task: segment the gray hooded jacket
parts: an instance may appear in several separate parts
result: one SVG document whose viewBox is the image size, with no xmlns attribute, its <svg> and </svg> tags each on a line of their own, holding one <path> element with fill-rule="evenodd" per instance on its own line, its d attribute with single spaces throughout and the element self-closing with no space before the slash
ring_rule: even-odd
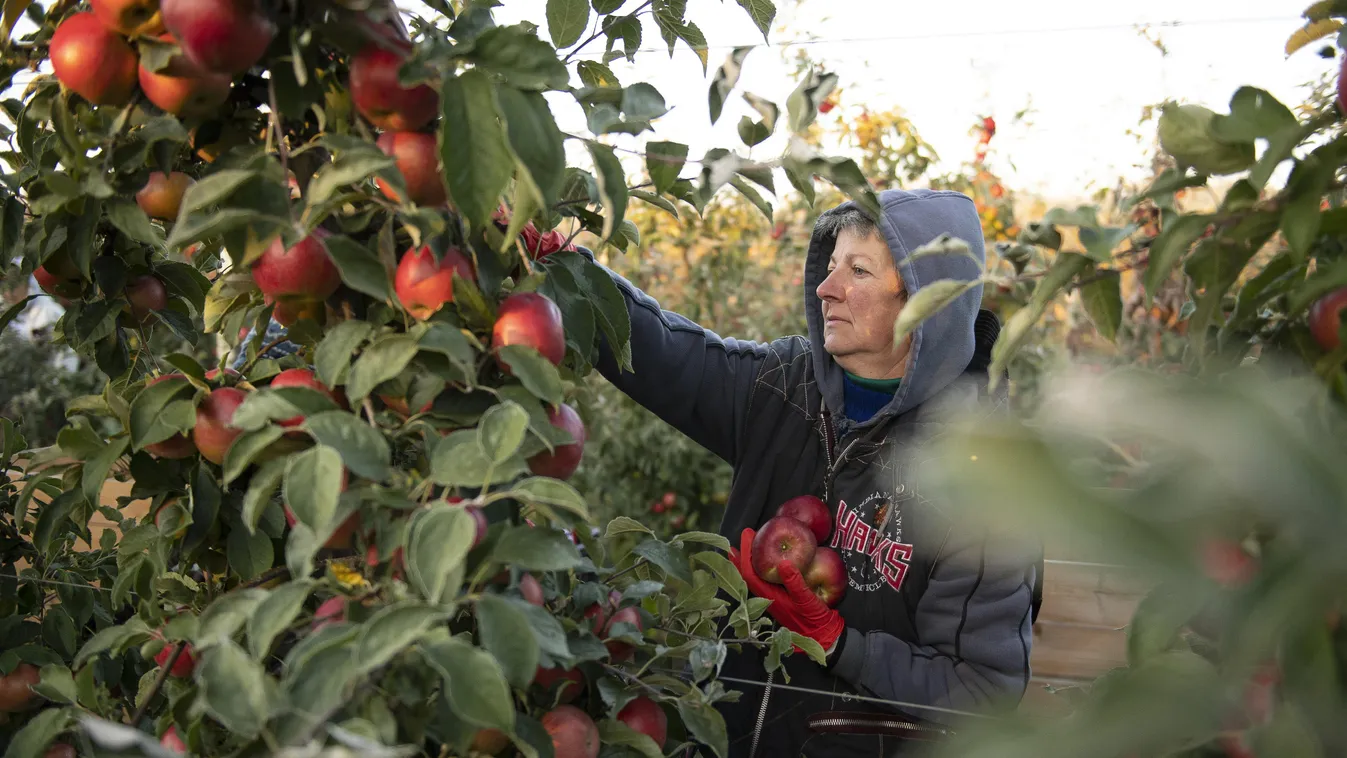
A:
<svg viewBox="0 0 1347 758">
<path fill-rule="evenodd" d="M 733 756 L 893 756 L 907 749 L 892 737 L 815 734 L 807 723 L 811 715 L 837 711 L 900 714 L 914 722 L 949 724 L 957 718 L 915 705 L 972 711 L 1017 704 L 1029 681 L 1032 596 L 1042 557 L 1020 540 L 989 534 L 977 525 L 960 523 L 918 488 L 921 443 L 942 432 L 953 413 L 1001 411 L 1006 396 L 988 396 L 985 371 L 970 370 L 982 287 L 978 285 L 916 329 L 906 376 L 888 406 L 861 424 L 845 418 L 844 372 L 823 348 L 821 304 L 815 291 L 824 278 L 835 239 L 815 233 L 808 252 L 803 290 L 810 337 L 792 336 L 764 344 L 723 338 L 669 311 L 612 271 L 631 314 L 633 371 L 620 371 L 605 344 L 597 367 L 618 389 L 735 467 L 733 483 L 720 532 L 736 546 L 743 528 L 762 526 L 784 500 L 803 494 L 818 495 L 834 509 L 833 547 L 841 553 L 848 570 L 848 591 L 837 609 L 848 625 L 826 667 L 798 654 L 785 659 L 791 689 L 765 674 L 762 654 L 753 648 L 729 655 L 722 676 L 764 684 L 728 683 L 743 692 L 739 702 L 723 705 Z M 879 194 L 883 214 L 878 223 L 910 296 L 935 280 L 980 278 L 985 251 L 976 209 L 968 196 L 949 191 L 891 190 Z M 979 261 L 955 255 L 908 256 L 945 233 L 967 241 Z M 882 705 L 849 697 L 857 695 L 913 706 Z"/>
</svg>

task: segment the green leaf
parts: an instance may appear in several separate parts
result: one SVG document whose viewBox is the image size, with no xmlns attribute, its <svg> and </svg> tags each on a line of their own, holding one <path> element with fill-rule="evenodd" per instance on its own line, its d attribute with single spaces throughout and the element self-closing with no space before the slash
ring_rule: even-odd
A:
<svg viewBox="0 0 1347 758">
<path fill-rule="evenodd" d="M 447 184 L 458 206 L 474 226 L 486 226 L 497 207 L 499 198 L 512 176 L 514 163 L 502 124 L 492 83 L 484 71 L 472 68 L 458 76 L 445 76 L 442 87 L 441 100 L 443 119 L 441 123 L 442 139 L 441 158 Z"/>
<path fill-rule="evenodd" d="M 730 179 L 730 184 L 755 206 L 766 218 L 770 223 L 774 219 L 772 206 L 751 186 L 739 176 L 735 176 Z"/>
<path fill-rule="evenodd" d="M 244 473 L 257 457 L 283 436 L 284 430 L 278 426 L 270 426 L 254 431 L 244 432 L 232 442 L 226 452 L 223 465 L 224 483 L 228 485 Z"/>
<path fill-rule="evenodd" d="M 156 246 L 164 244 L 162 232 L 152 225 L 148 216 L 136 203 L 126 198 L 109 198 L 104 205 L 108 220 L 120 231 L 128 237 L 136 241 Z"/>
<path fill-rule="evenodd" d="M 620 746 L 630 748 L 645 758 L 663 758 L 663 754 L 659 747 L 650 736 L 634 729 L 623 722 L 613 719 L 604 719 L 597 722 L 601 744 L 606 745 Z"/>
<path fill-rule="evenodd" d="M 590 9 L 587 0 L 548 0 L 546 8 L 546 18 L 551 39 L 554 46 L 559 49 L 569 47 L 577 43 L 587 27 Z"/>
<path fill-rule="evenodd" d="M 289 457 L 284 477 L 283 492 L 284 499 L 297 521 L 312 529 L 318 535 L 327 531 L 335 515 L 342 488 L 342 457 L 334 448 L 320 444 L 314 447 Z"/>
<path fill-rule="evenodd" d="M 30 688 L 39 695 L 51 701 L 66 704 L 75 704 L 78 698 L 74 679 L 69 668 L 59 664 L 48 664 L 40 668 L 40 683 Z"/>
<path fill-rule="evenodd" d="M 748 595 L 746 583 L 739 571 L 729 559 L 719 553 L 704 551 L 694 555 L 692 559 L 704 565 L 716 576 L 719 586 L 742 603 L 747 600 Z"/>
<path fill-rule="evenodd" d="M 1211 130 L 1216 139 L 1229 143 L 1251 142 L 1260 138 L 1269 138 L 1286 129 L 1298 130 L 1299 124 L 1293 112 L 1267 91 L 1249 86 L 1241 86 L 1231 98 L 1229 115 L 1217 115 L 1212 119 Z"/>
<path fill-rule="evenodd" d="M 250 653 L 255 660 L 261 661 L 266 658 L 276 637 L 291 625 L 303 609 L 303 604 L 313 589 L 313 582 L 307 579 L 296 579 L 273 590 L 256 607 L 247 622 L 247 632 Z"/>
<path fill-rule="evenodd" d="M 563 135 L 557 125 L 547 101 L 541 93 L 502 86 L 496 90 L 500 108 L 505 121 L 511 149 L 525 167 L 542 196 L 544 203 L 549 206 L 557 202 L 560 195 L 565 174 L 566 162 Z"/>
<path fill-rule="evenodd" d="M 367 347 L 351 368 L 346 385 L 346 393 L 352 403 L 358 403 L 366 397 L 380 384 L 399 375 L 411 361 L 418 349 L 416 337 L 408 334 L 390 334 L 377 340 Z"/>
<path fill-rule="evenodd" d="M 0 38 L 7 46 L 14 27 L 20 17 L 32 4 L 34 0 L 5 0 L 3 10 L 3 18 L 0 22 Z M 5 758 L 11 758 L 7 753 Z"/>
<path fill-rule="evenodd" d="M 205 651 L 196 669 L 195 676 L 202 707 L 231 732 L 246 738 L 253 738 L 259 734 L 269 715 L 267 684 L 266 676 L 259 664 L 249 658 L 243 649 L 231 640 L 227 640 Z"/>
<path fill-rule="evenodd" d="M 515 687 L 521 689 L 527 688 L 534 679 L 539 662 L 539 648 L 529 619 L 516 605 L 497 595 L 486 593 L 479 597 L 476 606 L 479 638 L 482 646 L 496 658 L 507 680 Z"/>
<path fill-rule="evenodd" d="M 425 651 L 425 657 L 445 678 L 444 694 L 448 699 L 453 711 L 464 720 L 480 727 L 497 728 L 509 734 L 514 732 L 515 711 L 506 679 L 493 656 L 458 638 L 453 638 L 428 647 Z"/>
<path fill-rule="evenodd" d="M 633 554 L 645 558 L 668 573 L 669 575 L 688 583 L 692 583 L 693 578 L 686 553 L 678 547 L 665 543 L 653 536 L 631 549 Z"/>
<path fill-rule="evenodd" d="M 440 603 L 452 578 L 460 569 L 476 538 L 476 521 L 462 509 L 445 503 L 420 511 L 414 515 L 408 528 L 407 545 L 407 577 L 412 587 L 430 603 Z"/>
<path fill-rule="evenodd" d="M 116 656 L 126 647 L 139 644 L 151 638 L 151 631 L 144 621 L 137 617 L 133 618 L 124 624 L 101 629 L 83 645 L 73 662 L 74 667 L 80 667 L 92 657 L 107 651 Z"/>
<path fill-rule="evenodd" d="M 364 423 L 350 413 L 343 411 L 331 411 L 306 418 L 303 427 L 321 444 L 333 448 L 340 454 L 342 462 L 354 475 L 377 481 L 385 481 L 390 474 L 391 449 L 387 440 L 379 430 Z"/>
<path fill-rule="evenodd" d="M 499 465 L 515 454 L 523 443 L 528 426 L 529 418 L 527 412 L 519 405 L 511 401 L 505 401 L 488 409 L 479 421 L 477 439 L 483 454 L 494 464 Z"/>
<path fill-rule="evenodd" d="M 604 210 L 604 224 L 600 236 L 606 241 L 612 237 L 614 230 L 624 218 L 628 200 L 626 179 L 621 164 L 617 158 L 612 147 L 593 141 L 586 141 L 595 167 L 595 176 Z"/>
<path fill-rule="evenodd" d="M 767 40 L 769 31 L 776 14 L 776 6 L 769 0 L 736 0 L 747 13 L 764 36 L 764 40 Z"/>
<path fill-rule="evenodd" d="M 575 488 L 563 481 L 545 477 L 532 477 L 512 485 L 510 492 L 512 497 L 530 503 L 563 508 L 579 516 L 587 521 L 589 517 L 588 507 L 584 498 Z"/>
<path fill-rule="evenodd" d="M 188 188 L 183 198 L 179 218 L 186 219 L 189 214 L 220 203 L 228 198 L 236 190 L 245 183 L 260 175 L 253 170 L 235 169 L 223 169 L 200 179 Z"/>
<path fill-rule="evenodd" d="M 382 608 L 364 624 L 357 644 L 356 655 L 357 669 L 362 672 L 369 672 L 391 661 L 396 655 L 415 642 L 436 622 L 446 617 L 446 612 L 440 608 L 414 603 L 403 603 Z"/>
<path fill-rule="evenodd" d="M 1049 304 L 1065 285 L 1090 265 L 1090 260 L 1081 254 L 1063 252 L 1058 254 L 1049 269 L 1037 284 L 1028 305 L 1016 311 L 1007 322 L 992 349 L 992 362 L 989 368 L 990 386 L 993 390 L 998 386 L 1012 357 L 1030 333 L 1033 326 L 1046 310 Z"/>
<path fill-rule="evenodd" d="M 788 124 L 791 132 L 802 133 L 813 123 L 817 116 L 819 107 L 835 89 L 840 78 L 835 74 L 821 72 L 816 69 L 812 69 L 787 99 Z"/>
<path fill-rule="evenodd" d="M 678 701 L 677 708 L 679 714 L 690 734 L 700 742 L 710 747 L 719 758 L 725 758 L 728 754 L 728 738 L 723 716 L 710 704 L 683 699 Z"/>
<path fill-rule="evenodd" d="M 1194 616 L 1193 598 L 1171 586 L 1163 584 L 1154 589 L 1144 597 L 1135 610 L 1127 629 L 1127 659 L 1130 666 L 1137 666 L 1156 655 L 1168 651 L 1176 643 L 1183 628 Z"/>
<path fill-rule="evenodd" d="M 1222 141 L 1214 132 L 1215 112 L 1200 105 L 1168 103 L 1162 104 L 1157 132 L 1162 149 L 1175 158 L 1181 168 L 1189 166 L 1204 174 L 1218 176 L 1236 173 L 1249 167 L 1255 161 L 1255 147 L 1253 141 Z"/>
<path fill-rule="evenodd" d="M 509 366 L 512 374 L 535 396 L 554 405 L 563 402 L 563 387 L 558 369 L 552 363 L 534 348 L 522 345 L 506 345 L 499 348 L 498 354 L 502 361 Z"/>
<path fill-rule="evenodd" d="M 205 649 L 228 641 L 244 626 L 257 607 L 269 595 L 268 590 L 257 588 L 243 588 L 218 597 L 207 608 L 199 618 L 198 628 L 193 640 L 198 649 Z"/>
<path fill-rule="evenodd" d="M 554 48 L 543 41 L 525 24 L 498 26 L 483 31 L 467 56 L 478 67 L 486 70 L 516 87 L 534 90 L 566 90 L 569 76 L 564 62 L 558 57 Z"/>
<path fill-rule="evenodd" d="M 250 479 L 248 489 L 244 497 L 241 513 L 242 523 L 249 531 L 256 531 L 257 525 L 263 513 L 272 502 L 272 498 L 282 481 L 289 459 L 285 458 L 277 458 L 263 463 Z"/>
<path fill-rule="evenodd" d="M 736 85 L 740 76 L 744 62 L 748 54 L 754 50 L 752 46 L 735 47 L 723 64 L 719 67 L 708 92 L 708 102 L 710 114 L 710 123 L 715 124 L 721 115 L 725 103 L 730 93 Z"/>
<path fill-rule="evenodd" d="M 339 626 L 328 627 L 306 638 L 295 650 L 313 641 L 311 646 L 304 649 L 302 656 L 294 656 L 295 660 L 288 660 L 283 681 L 290 702 L 302 713 L 324 716 L 331 710 L 339 707 L 349 695 L 347 688 L 356 677 L 353 640 L 358 630 Z"/>
<path fill-rule="evenodd" d="M 513 453 L 497 465 L 486 456 L 475 430 L 459 430 L 451 433 L 437 443 L 431 456 L 431 477 L 434 481 L 449 486 L 470 486 L 475 487 L 508 481 L 527 472 L 525 461 Z"/>
<path fill-rule="evenodd" d="M 354 319 L 344 321 L 330 329 L 319 344 L 315 352 L 315 368 L 319 380 L 328 387 L 335 387 L 345 383 L 347 373 L 351 365 L 352 357 L 362 344 L 374 334 L 375 327 L 367 321 Z"/>
<path fill-rule="evenodd" d="M 540 571 L 559 571 L 581 566 L 583 561 L 574 544 L 560 531 L 541 527 L 509 526 L 502 532 L 491 554 L 493 561 L 527 570 Z"/>
<path fill-rule="evenodd" d="M 227 556 L 230 566 L 239 577 L 246 581 L 252 579 L 273 566 L 274 552 L 270 538 L 262 532 L 250 532 L 246 529 L 234 529 L 229 534 L 227 545 Z"/>
<path fill-rule="evenodd" d="M 1120 275 L 1115 271 L 1101 271 L 1094 274 L 1095 278 L 1080 289 L 1082 301 L 1091 319 L 1102 337 L 1110 341 L 1115 341 L 1122 317 L 1122 304 L 1120 288 Z"/>
<path fill-rule="evenodd" d="M 666 193 L 671 189 L 685 164 L 689 149 L 686 144 L 664 141 L 653 141 L 646 144 L 646 156 L 647 170 L 657 193 Z"/>
<path fill-rule="evenodd" d="M 969 281 L 950 279 L 942 279 L 927 284 L 917 291 L 901 310 L 894 326 L 893 344 L 898 344 L 926 320 L 982 284 L 980 279 Z"/>
<path fill-rule="evenodd" d="M 1204 215 L 1182 215 L 1174 218 L 1164 225 L 1160 233 L 1151 243 L 1148 266 L 1143 278 L 1148 305 L 1155 294 L 1168 278 L 1174 268 L 1211 221 L 1211 217 Z"/>
<path fill-rule="evenodd" d="M 647 526 L 635 520 L 625 516 L 618 516 L 610 521 L 605 532 L 605 539 L 609 539 L 623 534 L 632 533 L 639 533 L 653 536 L 654 532 Z"/>
<path fill-rule="evenodd" d="M 73 709 L 51 708 L 39 712 L 20 729 L 12 735 L 12 739 L 5 751 L 3 758 L 42 758 L 50 744 L 61 734 L 73 725 Z"/>
<path fill-rule="evenodd" d="M 334 410 L 336 406 L 332 399 L 323 393 L 308 387 L 283 387 L 273 389 L 269 388 L 249 393 L 244 401 L 236 410 L 230 422 L 232 426 L 247 431 L 255 431 L 264 427 L 272 420 L 284 420 L 297 416 L 307 416 Z"/>
<path fill-rule="evenodd" d="M 194 389 L 185 377 L 170 377 L 145 388 L 137 395 L 130 407 L 130 434 L 133 450 L 141 450 L 147 445 L 164 441 L 179 433 L 190 432 L 195 425 L 195 408 L 191 402 L 184 402 L 170 408 L 170 403 L 181 395 L 185 396 Z"/>
<path fill-rule="evenodd" d="M 821 665 L 826 665 L 826 654 L 820 643 L 812 638 L 791 631 L 790 636 L 792 644 L 798 647 L 815 662 Z"/>
<path fill-rule="evenodd" d="M 10 323 L 22 313 L 30 302 L 42 295 L 29 295 L 16 302 L 4 311 L 0 316 L 0 331 L 7 329 Z"/>
<path fill-rule="evenodd" d="M 333 162 L 323 165 L 314 175 L 308 185 L 305 195 L 305 200 L 309 208 L 316 208 L 329 200 L 341 187 L 372 178 L 376 173 L 395 166 L 395 159 L 371 144 L 366 150 L 342 150 Z"/>
<path fill-rule="evenodd" d="M 374 251 L 345 236 L 334 235 L 325 239 L 325 245 L 331 259 L 338 269 L 344 283 L 351 288 L 381 301 L 388 301 L 393 297 L 387 270 Z M 369 325 L 361 321 L 347 321 L 342 324 L 352 323 Z"/>
<path fill-rule="evenodd" d="M 655 206 L 671 214 L 675 219 L 679 219 L 680 215 L 678 210 L 674 203 L 666 198 L 644 190 L 630 190 L 630 195 L 647 203 Z"/>
<path fill-rule="evenodd" d="M 100 501 L 101 492 L 114 464 L 125 454 L 129 441 L 127 437 L 118 437 L 111 440 L 94 456 L 88 459 L 83 466 L 82 477 L 82 491 L 87 502 L 96 506 Z"/>
</svg>

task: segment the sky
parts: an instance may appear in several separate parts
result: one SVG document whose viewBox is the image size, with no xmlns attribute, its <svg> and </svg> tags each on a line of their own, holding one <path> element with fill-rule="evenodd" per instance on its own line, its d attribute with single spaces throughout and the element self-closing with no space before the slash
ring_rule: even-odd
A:
<svg viewBox="0 0 1347 758">
<path fill-rule="evenodd" d="M 716 70 L 735 45 L 763 45 L 763 37 L 734 1 L 690 0 L 688 14 L 703 30 L 711 47 L 709 72 L 704 76 L 697 60 L 681 43 L 671 60 L 650 24 L 635 64 L 615 60 L 611 67 L 623 82 L 648 81 L 659 89 L 674 111 L 655 123 L 656 135 L 614 140 L 615 144 L 638 150 L 646 139 L 671 139 L 691 144 L 694 157 L 715 146 L 745 151 L 735 129 L 741 115 L 752 113 L 739 93 L 745 89 L 783 105 L 795 84 L 785 59 L 797 42 L 807 42 L 811 56 L 841 77 L 845 105 L 902 109 L 945 162 L 941 169 L 954 169 L 973 152 L 970 127 L 982 114 L 996 116 L 999 127 L 990 161 L 1010 186 L 1061 199 L 1079 198 L 1122 177 L 1140 178 L 1155 121 L 1140 127 L 1145 142 L 1127 132 L 1138 125 L 1144 107 L 1174 97 L 1222 111 L 1239 85 L 1260 86 L 1293 107 L 1304 99 L 1305 85 L 1335 66 L 1308 48 L 1287 59 L 1283 43 L 1303 22 L 1299 17 L 1310 0 L 1129 0 L 1125 3 L 1064 0 L 930 2 L 926 0 L 784 0 L 768 47 L 758 47 L 748 56 L 739 85 L 717 125 L 710 126 L 706 91 Z M 503 0 L 495 15 L 502 24 L 527 19 L 545 28 L 545 0 Z M 583 133 L 583 114 L 569 97 L 555 96 L 561 128 Z M 780 134 L 754 150 L 752 158 L 771 159 L 782 153 L 784 137 Z M 1139 31 L 1141 25 L 1169 51 L 1166 56 Z M 598 57 L 602 41 L 593 43 L 581 57 Z M 639 171 L 640 159 L 628 154 L 629 167 Z M 416 9 L 415 0 L 399 0 L 402 8 Z M 1025 120 L 1015 123 L 1014 114 L 1028 108 Z"/>
</svg>

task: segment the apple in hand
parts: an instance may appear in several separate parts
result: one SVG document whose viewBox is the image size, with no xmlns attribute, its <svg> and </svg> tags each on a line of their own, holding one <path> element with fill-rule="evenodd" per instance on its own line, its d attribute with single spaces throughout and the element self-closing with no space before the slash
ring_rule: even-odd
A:
<svg viewBox="0 0 1347 758">
<path fill-rule="evenodd" d="M 325 239 L 331 234 L 322 228 L 316 229 L 289 249 L 278 236 L 251 266 L 252 276 L 260 291 L 267 297 L 280 301 L 291 300 L 322 301 L 334 294 L 341 285 L 341 277 L 326 248 Z"/>
<path fill-rule="evenodd" d="M 809 527 L 815 536 L 818 545 L 823 545 L 827 543 L 831 535 L 833 524 L 832 514 L 827 505 L 820 499 L 811 495 L 804 495 L 789 499 L 779 507 L 776 513 L 776 517 L 787 517 L 795 519 Z"/>
<path fill-rule="evenodd" d="M 349 67 L 349 91 L 355 108 L 374 126 L 384 131 L 415 131 L 430 123 L 439 110 L 439 98 L 435 90 L 424 84 L 406 88 L 399 82 L 399 71 L 410 53 L 411 44 L 388 36 L 384 39 L 367 44 L 351 61 Z"/>
<path fill-rule="evenodd" d="M 616 718 L 634 730 L 649 736 L 655 743 L 657 747 L 662 749 L 667 737 L 667 717 L 664 711 L 655 701 L 645 696 L 641 696 L 631 701 L 618 712 Z"/>
<path fill-rule="evenodd" d="M 493 329 L 492 341 L 493 347 L 498 348 L 509 345 L 520 345 L 530 347 L 536 350 L 552 363 L 559 366 L 564 359 L 566 350 L 565 335 L 560 309 L 549 297 L 533 292 L 511 294 L 501 302 Z M 511 369 L 497 354 L 497 362 L 506 374 L 512 374 Z"/>
<path fill-rule="evenodd" d="M 394 283 L 395 293 L 405 309 L 414 317 L 420 320 L 428 319 L 445 304 L 454 301 L 453 280 L 454 275 L 470 281 L 475 281 L 475 272 L 471 261 L 457 248 L 451 246 L 437 262 L 429 245 L 418 249 L 410 249 L 403 256 L 396 271 Z"/>
<path fill-rule="evenodd" d="M 173 172 L 167 175 L 160 171 L 153 171 L 146 184 L 136 195 L 137 205 L 153 219 L 172 221 L 177 219 L 185 193 L 195 182 L 193 178 L 183 172 Z"/>
<path fill-rule="evenodd" d="M 447 191 L 440 169 L 439 147 L 435 135 L 419 132 L 385 132 L 377 140 L 378 147 L 386 154 L 394 158 L 396 167 L 403 177 L 409 200 L 416 205 L 432 207 L 443 205 L 447 200 Z M 383 180 L 376 177 L 376 185 L 387 198 L 395 202 L 401 201 L 393 187 Z"/>
<path fill-rule="evenodd" d="M 817 540 L 808 526 L 792 518 L 779 516 L 771 519 L 757 531 L 752 544 L 752 568 L 763 581 L 778 584 L 782 583 L 777 564 L 784 560 L 790 562 L 803 573 L 813 559 L 817 546 Z"/>
<path fill-rule="evenodd" d="M 193 432 L 193 442 L 204 458 L 218 465 L 223 463 L 227 450 L 244 431 L 231 425 L 234 413 L 247 397 L 244 391 L 234 387 L 224 387 L 213 390 L 201 403 L 196 410 L 196 422 Z"/>
<path fill-rule="evenodd" d="M 49 55 L 55 75 L 63 85 L 95 105 L 125 106 L 129 103 L 136 87 L 138 64 L 138 56 L 126 40 L 103 25 L 93 13 L 81 12 L 69 16 L 60 24 L 51 38 Z"/>
<path fill-rule="evenodd" d="M 262 9 L 258 0 L 161 0 L 163 25 L 177 41 L 188 59 L 209 73 L 235 75 L 243 73 L 260 61 L 277 33 L 277 27 Z"/>
<path fill-rule="evenodd" d="M 90 0 L 92 12 L 106 28 L 123 36 L 154 36 L 164 32 L 159 0 Z"/>
<path fill-rule="evenodd" d="M 556 407 L 548 409 L 548 420 L 552 425 L 569 433 L 575 442 L 558 445 L 551 453 L 545 450 L 530 457 L 527 461 L 530 471 L 536 475 L 565 480 L 572 476 L 582 460 L 587 434 L 584 423 L 577 411 L 569 405 L 563 403 Z"/>
<path fill-rule="evenodd" d="M 835 607 L 845 595 L 847 587 L 847 573 L 845 564 L 839 553 L 829 547 L 819 546 L 816 551 L 812 560 L 803 574 L 804 581 L 827 606 Z"/>
<path fill-rule="evenodd" d="M 143 275 L 131 279 L 126 286 L 125 295 L 129 303 L 128 309 L 132 319 L 138 323 L 143 324 L 151 320 L 153 311 L 163 310 L 167 305 L 167 292 L 163 283 L 152 275 Z"/>
<path fill-rule="evenodd" d="M 1311 306 L 1308 316 L 1310 331 L 1316 342 L 1327 352 L 1335 351 L 1341 344 L 1339 334 L 1343 310 L 1347 305 L 1347 286 L 1330 292 L 1319 299 Z"/>
<path fill-rule="evenodd" d="M 561 705 L 543 715 L 541 721 L 542 725 L 552 739 L 555 758 L 597 758 L 600 748 L 600 735 L 597 727 L 591 718 L 583 711 L 573 705 Z"/>
<path fill-rule="evenodd" d="M 151 71 L 141 64 L 138 73 L 138 79 L 142 90 L 152 103 L 170 114 L 187 117 L 204 117 L 215 113 L 228 100 L 232 86 L 231 75 L 213 73 L 202 69 L 184 56 L 175 56 L 167 67 L 159 71 Z M 159 38 L 172 43 L 173 36 L 165 34 Z"/>
</svg>

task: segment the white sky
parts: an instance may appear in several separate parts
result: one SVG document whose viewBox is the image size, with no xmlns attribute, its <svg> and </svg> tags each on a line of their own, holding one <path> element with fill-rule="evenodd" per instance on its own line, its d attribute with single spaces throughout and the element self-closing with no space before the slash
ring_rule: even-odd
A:
<svg viewBox="0 0 1347 758">
<path fill-rule="evenodd" d="M 688 14 L 703 30 L 711 47 L 709 72 L 705 78 L 695 57 L 680 44 L 671 62 L 651 22 L 635 65 L 618 60 L 611 65 L 624 84 L 644 79 L 657 87 L 675 110 L 656 124 L 655 138 L 689 142 L 694 158 L 713 146 L 744 150 L 735 130 L 740 116 L 751 112 L 739 93 L 746 89 L 782 105 L 795 84 L 783 59 L 791 50 L 781 43 L 816 38 L 810 54 L 840 76 L 848 105 L 868 103 L 873 110 L 899 105 L 951 168 L 972 155 L 974 138 L 967 133 L 977 117 L 987 112 L 998 119 L 993 165 L 1014 186 L 1065 200 L 1114 183 L 1119 175 L 1139 176 L 1146 146 L 1125 131 L 1137 125 L 1144 106 L 1173 96 L 1224 110 L 1238 85 L 1262 86 L 1292 107 L 1303 99 L 1304 85 L 1335 65 L 1306 48 L 1287 60 L 1282 49 L 1309 0 L 1135 0 L 1124 3 L 1061 0 L 932 2 L 924 0 L 806 0 L 792 19 L 779 14 L 769 47 L 750 53 L 739 84 L 716 127 L 710 128 L 706 94 L 712 75 L 734 46 L 762 44 L 763 38 L 734 1 L 692 0 Z M 545 0 L 504 0 L 495 17 L 503 24 L 525 19 L 545 27 Z M 555 96 L 561 128 L 583 134 L 583 116 L 572 99 Z M 771 159 L 783 150 L 780 135 L 755 149 L 754 157 Z M 1138 33 L 1137 24 L 1151 24 L 1150 34 L 1169 48 L 1167 57 Z M 614 144 L 639 149 L 650 133 L 638 138 L 619 136 Z M 1012 123 L 1014 112 L 1032 106 L 1027 122 Z M 624 156 L 633 171 L 640 169 L 639 157 Z M 1145 126 L 1147 139 L 1154 133 L 1154 121 Z M 415 0 L 401 0 L 404 8 L 416 7 Z"/>
</svg>

